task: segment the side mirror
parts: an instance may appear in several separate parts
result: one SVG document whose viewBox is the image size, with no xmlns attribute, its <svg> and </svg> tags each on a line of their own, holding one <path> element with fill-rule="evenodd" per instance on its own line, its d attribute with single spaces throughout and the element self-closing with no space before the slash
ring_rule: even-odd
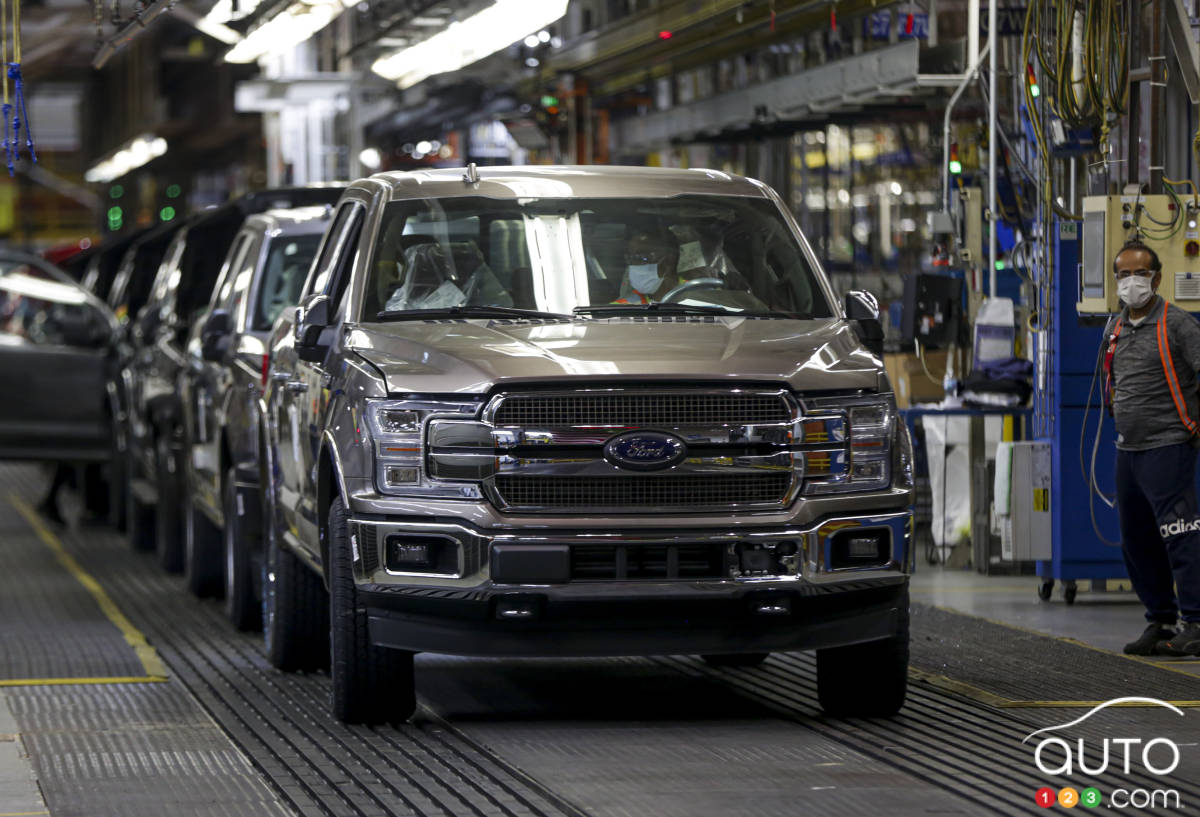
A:
<svg viewBox="0 0 1200 817">
<path fill-rule="evenodd" d="M 233 327 L 232 315 L 226 310 L 216 309 L 208 316 L 201 330 L 201 356 L 205 361 L 216 362 L 222 360 L 227 354 L 229 349 Z"/>
<path fill-rule="evenodd" d="M 311 295 L 297 308 L 295 316 L 294 333 L 295 347 L 299 358 L 308 362 L 320 362 L 324 360 L 330 344 L 324 338 L 324 333 L 331 321 L 330 299 L 327 295 Z"/>
<path fill-rule="evenodd" d="M 140 313 L 137 321 L 139 332 L 143 338 L 150 339 L 154 337 L 161 326 L 163 321 L 163 314 L 160 308 L 146 306 Z"/>
<path fill-rule="evenodd" d="M 100 314 L 87 306 L 67 307 L 55 316 L 53 321 L 64 344 L 75 347 L 94 347 L 106 345 L 108 338 L 108 331 Z"/>
<path fill-rule="evenodd" d="M 872 294 L 866 291 L 855 290 L 847 293 L 845 297 L 845 306 L 847 318 L 855 323 L 858 336 L 865 347 L 878 357 L 883 355 L 884 330 L 879 319 L 880 312 L 878 302 Z"/>
</svg>

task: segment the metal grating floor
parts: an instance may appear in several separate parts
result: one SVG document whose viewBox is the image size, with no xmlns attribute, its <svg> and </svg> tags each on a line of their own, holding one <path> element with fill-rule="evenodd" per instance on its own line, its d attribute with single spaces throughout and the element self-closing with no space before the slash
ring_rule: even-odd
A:
<svg viewBox="0 0 1200 817">
<path fill-rule="evenodd" d="M 104 529 L 59 532 L 64 545 L 156 647 L 171 675 L 165 684 L 14 688 L 6 691 L 54 817 L 158 817 L 166 808 L 174 815 L 371 815 L 667 817 L 836 815 L 887 814 L 1029 814 L 1035 789 L 1050 782 L 1037 772 L 1022 738 L 1035 729 L 1077 717 L 1081 711 L 997 709 L 935 687 L 914 684 L 904 713 L 892 720 L 835 720 L 822 717 L 817 706 L 814 658 L 809 654 L 777 655 L 757 669 L 714 669 L 691 657 L 579 660 L 487 660 L 426 656 L 418 658 L 418 687 L 422 708 L 414 722 L 399 728 L 344 727 L 329 717 L 327 675 L 287 675 L 268 667 L 257 636 L 240 634 L 227 625 L 216 601 L 199 602 L 183 592 L 180 579 L 161 574 L 150 555 L 131 552 L 120 537 Z M 1069 680 L 1112 670 L 1106 661 L 1123 659 L 1039 636 L 1010 653 L 1002 649 L 1011 632 L 977 634 L 978 619 L 959 621 L 919 607 L 914 618 L 914 656 L 944 673 L 1010 684 L 1001 690 L 1093 690 Z M 1084 735 L 1143 734 L 1161 725 L 1161 711 L 1108 710 L 1087 723 Z M 1199 802 L 1200 752 L 1189 752 L 1170 782 L 1188 804 Z M 1122 694 L 1152 694 L 1155 668 L 1129 661 L 1131 675 L 1113 682 Z M 0 466 L 0 497 L 37 490 L 29 469 Z M 1105 773 L 1092 781 L 1106 792 L 1120 786 L 1162 785 L 1136 773 Z M 1200 712 L 1167 724 L 1181 744 L 1200 741 Z M 1071 662 L 1050 687 L 1027 679 L 1060 657 Z M 21 579 L 0 573 L 0 598 Z M 5 528 L 7 541 L 32 535 Z"/>
<path fill-rule="evenodd" d="M 1013 702 L 1070 701 L 1104 701 L 1133 694 L 1171 701 L 1200 701 L 1200 684 L 1194 676 L 1086 646 L 935 607 L 913 605 L 912 612 L 913 639 L 911 666 Z M 1134 616 L 1130 618 L 1135 628 L 1141 625 Z M 1025 668 L 1029 671 L 1014 671 L 1009 668 Z"/>
</svg>

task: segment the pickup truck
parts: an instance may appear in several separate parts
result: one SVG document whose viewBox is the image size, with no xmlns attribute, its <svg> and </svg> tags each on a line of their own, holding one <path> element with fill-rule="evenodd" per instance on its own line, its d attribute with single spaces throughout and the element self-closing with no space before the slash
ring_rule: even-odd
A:
<svg viewBox="0 0 1200 817">
<path fill-rule="evenodd" d="M 188 588 L 197 595 L 218 594 L 222 583 L 214 581 L 202 539 L 207 530 L 202 519 L 187 499 L 182 455 L 185 445 L 181 379 L 186 377 L 189 358 L 185 348 L 193 322 L 209 303 L 216 281 L 229 260 L 227 253 L 247 216 L 271 209 L 320 205 L 337 201 L 341 187 L 314 186 L 257 191 L 241 195 L 218 207 L 191 215 L 173 235 L 157 270 L 148 299 L 136 317 L 131 355 L 127 367 L 131 394 L 126 431 L 133 515 L 140 520 L 153 513 L 156 552 L 164 570 L 184 573 Z"/>
<path fill-rule="evenodd" d="M 190 363 L 182 380 L 184 424 L 185 518 L 192 520 L 192 575 L 204 591 L 223 583 L 226 613 L 238 630 L 257 628 L 262 610 L 258 582 L 261 571 L 261 518 L 258 486 L 259 432 L 262 424 L 257 410 L 266 370 L 266 338 L 279 312 L 294 305 L 328 221 L 331 206 L 275 210 L 248 216 L 234 239 L 207 308 L 193 322 L 186 347 Z"/>
<path fill-rule="evenodd" d="M 899 711 L 906 693 L 913 449 L 879 356 L 880 326 L 872 297 L 853 294 L 840 304 L 808 243 L 778 195 L 762 183 L 716 171 L 605 167 L 473 167 L 376 175 L 350 184 L 339 202 L 296 307 L 276 321 L 263 402 L 265 541 L 263 612 L 267 657 L 280 669 L 331 668 L 333 714 L 351 723 L 406 720 L 415 708 L 414 656 L 419 651 L 484 657 L 697 654 L 716 665 L 753 667 L 774 651 L 816 649 L 819 700 L 826 713 L 882 717 Z"/>
</svg>

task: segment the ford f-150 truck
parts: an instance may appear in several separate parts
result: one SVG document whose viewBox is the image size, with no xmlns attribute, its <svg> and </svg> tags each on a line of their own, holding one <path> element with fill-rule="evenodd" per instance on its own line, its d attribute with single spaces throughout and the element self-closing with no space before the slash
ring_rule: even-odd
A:
<svg viewBox="0 0 1200 817">
<path fill-rule="evenodd" d="M 405 720 L 415 707 L 413 654 L 424 651 L 472 656 L 580 656 L 699 654 L 711 663 L 753 667 L 773 651 L 816 649 L 820 703 L 833 715 L 891 715 L 901 707 L 906 691 L 912 482 L 910 442 L 879 356 L 879 325 L 871 297 L 852 295 L 839 304 L 812 250 L 775 192 L 759 182 L 715 171 L 601 167 L 470 168 L 381 174 L 351 184 L 338 204 L 296 308 L 275 323 L 263 411 L 265 517 L 264 626 L 269 660 L 282 669 L 331 668 L 333 712 L 346 721 Z"/>
</svg>

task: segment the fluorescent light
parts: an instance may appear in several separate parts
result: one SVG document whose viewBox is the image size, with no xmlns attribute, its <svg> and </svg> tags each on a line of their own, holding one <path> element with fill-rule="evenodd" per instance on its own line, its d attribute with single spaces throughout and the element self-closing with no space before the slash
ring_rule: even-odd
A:
<svg viewBox="0 0 1200 817">
<path fill-rule="evenodd" d="M 213 21 L 206 16 L 195 21 L 194 25 L 197 29 L 213 38 L 230 45 L 237 43 L 242 39 L 240 34 L 236 31 L 221 23 Z"/>
<path fill-rule="evenodd" d="M 84 174 L 87 182 L 111 182 L 167 152 L 168 144 L 163 137 L 155 137 L 151 134 L 144 134 L 123 145 L 112 153 L 112 155 L 96 164 Z"/>
<path fill-rule="evenodd" d="M 396 83 L 402 89 L 410 87 L 431 76 L 461 69 L 510 45 L 538 32 L 561 18 L 566 11 L 568 0 L 497 0 L 493 5 L 476 14 L 461 21 L 452 23 L 444 30 L 415 45 L 395 52 L 376 61 L 372 66 L 373 71 Z"/>
<path fill-rule="evenodd" d="M 308 39 L 331 22 L 356 0 L 315 0 L 311 2 L 295 2 L 286 9 L 247 34 L 244 39 L 224 54 L 224 61 L 232 63 L 249 63 L 267 55 L 281 52 L 291 48 Z"/>
</svg>

